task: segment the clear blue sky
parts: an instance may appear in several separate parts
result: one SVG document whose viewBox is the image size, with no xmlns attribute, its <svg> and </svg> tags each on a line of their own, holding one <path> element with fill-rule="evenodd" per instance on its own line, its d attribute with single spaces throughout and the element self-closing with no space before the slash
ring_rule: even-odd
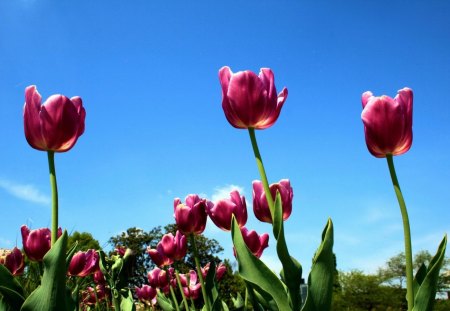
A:
<svg viewBox="0 0 450 311">
<path fill-rule="evenodd" d="M 398 89 L 408 86 L 414 90 L 413 145 L 409 153 L 395 158 L 397 171 L 410 213 L 414 251 L 427 249 L 434 253 L 444 233 L 450 233 L 450 155 L 450 1 L 440 1 L 100 1 L 0 0 L 0 247 L 21 246 L 20 227 L 23 223 L 35 228 L 50 226 L 50 191 L 46 153 L 30 148 L 24 138 L 22 114 L 25 87 L 35 83 L 44 99 L 55 93 L 82 97 L 87 113 L 85 133 L 70 152 L 56 155 L 60 200 L 60 225 L 70 231 L 89 231 L 104 245 L 110 237 L 134 225 L 146 230 L 173 222 L 173 199 L 195 192 L 214 199 L 233 185 L 242 189 L 251 209 L 251 181 L 259 178 L 247 131 L 231 128 L 222 111 L 218 69 L 227 64 L 234 71 L 270 67 L 274 71 L 278 92 L 286 85 L 290 93 L 278 121 L 272 128 L 256 132 L 271 183 L 289 177 L 294 189 L 293 213 L 286 223 L 287 238 L 292 254 L 302 262 L 307 273 L 327 218 L 331 216 L 335 225 L 335 249 L 339 269 L 347 270 L 356 268 L 371 272 L 403 248 L 400 215 L 385 160 L 372 157 L 366 149 L 361 118 L 361 93 L 370 89 L 375 95 L 395 95 Z M 230 235 L 209 225 L 206 234 L 218 240 L 226 248 L 223 257 L 232 257 Z M 248 227 L 259 232 L 270 232 L 270 225 L 258 223 L 250 209 Z M 273 267 L 278 267 L 272 238 L 269 249 L 262 258 Z"/>
</svg>

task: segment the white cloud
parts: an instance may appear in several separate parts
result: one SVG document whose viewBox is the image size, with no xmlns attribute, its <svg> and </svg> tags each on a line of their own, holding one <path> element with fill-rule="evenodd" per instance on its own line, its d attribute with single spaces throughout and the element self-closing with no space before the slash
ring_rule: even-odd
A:
<svg viewBox="0 0 450 311">
<path fill-rule="evenodd" d="M 37 189 L 34 185 L 28 184 L 18 184 L 4 179 L 0 179 L 0 188 L 3 188 L 5 191 L 19 199 L 43 205 L 48 205 L 51 201 L 50 197 L 44 194 Z"/>
<path fill-rule="evenodd" d="M 228 198 L 230 197 L 230 192 L 234 191 L 232 190 L 237 190 L 240 194 L 241 196 L 244 195 L 244 188 L 240 186 L 231 184 L 220 187 L 216 187 L 211 197 L 211 201 L 215 202 L 218 200 Z"/>
</svg>

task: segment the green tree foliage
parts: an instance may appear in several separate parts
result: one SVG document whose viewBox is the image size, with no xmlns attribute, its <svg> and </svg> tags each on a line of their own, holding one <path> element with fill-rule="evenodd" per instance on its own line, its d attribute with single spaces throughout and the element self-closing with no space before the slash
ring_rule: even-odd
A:
<svg viewBox="0 0 450 311">
<path fill-rule="evenodd" d="M 406 272 L 405 256 L 403 252 L 394 256 L 389 259 L 384 267 L 379 269 L 378 273 L 381 279 L 388 284 L 396 286 L 401 289 L 405 283 L 406 277 Z M 437 292 L 450 292 L 450 259 L 447 257 L 445 257 L 438 281 Z M 433 256 L 432 254 L 425 250 L 422 250 L 415 254 L 413 262 L 413 267 L 416 272 L 423 263 L 428 266 Z"/>
<path fill-rule="evenodd" d="M 403 289 L 386 285 L 383 285 L 383 279 L 377 275 L 367 275 L 357 269 L 349 272 L 339 272 L 339 280 L 340 288 L 335 291 L 333 299 L 333 310 L 350 310 L 354 311 L 371 310 L 403 310 L 406 306 L 406 298 L 405 300 L 406 291 Z"/>
<path fill-rule="evenodd" d="M 114 248 L 119 247 L 123 247 L 131 249 L 133 252 L 133 258 L 130 258 L 130 262 L 128 274 L 129 274 L 129 284 L 132 289 L 136 286 L 140 287 L 147 282 L 147 273 L 153 266 L 150 257 L 146 251 L 148 247 L 154 248 L 162 235 L 160 225 L 148 231 L 134 227 L 130 228 L 118 235 L 110 238 L 109 242 Z"/>
<path fill-rule="evenodd" d="M 68 241 L 68 249 L 71 249 L 74 244 L 77 243 L 76 250 L 77 251 L 86 251 L 90 249 L 100 250 L 101 248 L 98 241 L 95 239 L 93 237 L 90 233 L 86 232 L 81 232 L 75 231 L 69 236 Z"/>
</svg>

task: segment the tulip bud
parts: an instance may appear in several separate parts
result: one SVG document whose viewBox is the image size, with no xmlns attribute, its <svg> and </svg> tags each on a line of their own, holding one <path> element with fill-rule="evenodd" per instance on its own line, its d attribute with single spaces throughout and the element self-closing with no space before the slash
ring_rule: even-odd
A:
<svg viewBox="0 0 450 311">
<path fill-rule="evenodd" d="M 259 236 L 254 230 L 248 231 L 248 229 L 242 226 L 241 231 L 244 241 L 246 244 L 248 248 L 253 254 L 254 255 L 259 258 L 262 254 L 264 249 L 268 247 L 269 234 L 265 233 Z"/>
<path fill-rule="evenodd" d="M 225 66 L 219 70 L 219 77 L 222 89 L 222 105 L 226 118 L 233 127 L 243 129 L 249 128 L 260 129 L 264 129 L 273 125 L 277 119 L 288 94 L 286 87 L 277 95 L 274 80 L 274 76 L 272 70 L 268 68 L 262 68 L 258 76 L 254 73 L 250 71 L 244 71 L 233 73 L 230 68 Z"/>
<path fill-rule="evenodd" d="M 216 226 L 225 231 L 230 231 L 231 229 L 232 215 L 234 215 L 240 227 L 244 226 L 247 221 L 247 211 L 245 197 L 240 195 L 238 191 L 235 190 L 230 193 L 230 199 L 224 199 L 218 200 L 215 204 L 209 203 L 207 206 L 207 213 Z"/>
<path fill-rule="evenodd" d="M 150 304 L 152 300 L 156 297 L 157 292 L 156 289 L 148 285 L 143 285 L 141 288 L 137 287 L 135 287 L 135 291 L 137 298 L 141 301 L 145 303 Z"/>
<path fill-rule="evenodd" d="M 371 154 L 378 158 L 382 158 L 389 154 L 392 155 L 400 155 L 408 151 L 412 144 L 412 122 L 413 100 L 413 93 L 411 89 L 407 88 L 399 90 L 397 96 L 393 99 L 385 95 L 378 97 L 373 96 L 372 92 L 366 92 L 362 94 L 362 103 L 363 109 L 361 117 L 364 124 L 365 137 L 367 146 Z"/>
<path fill-rule="evenodd" d="M 20 275 L 23 273 L 25 267 L 24 262 L 24 258 L 21 251 L 16 247 L 13 248 L 15 249 L 10 250 L 4 249 L 0 249 L 0 264 L 5 266 L 11 273 L 11 274 L 15 276 Z"/>
<path fill-rule="evenodd" d="M 169 269 L 168 271 L 163 270 L 157 267 L 147 273 L 149 274 L 147 275 L 150 286 L 161 289 L 164 288 L 170 284 L 171 279 L 172 279 L 174 274 L 174 270 L 173 269 Z"/>
<path fill-rule="evenodd" d="M 172 233 L 167 234 L 163 236 L 161 240 L 158 244 L 161 244 L 161 247 L 163 254 L 174 261 L 182 260 L 185 256 L 187 251 L 187 241 L 185 237 L 178 229 L 174 238 Z"/>
<path fill-rule="evenodd" d="M 272 223 L 272 218 L 266 196 L 262 182 L 255 180 L 257 181 L 253 181 L 253 207 L 254 213 L 257 219 L 263 222 Z M 279 192 L 281 197 L 282 207 L 283 220 L 287 220 L 291 214 L 292 210 L 293 190 L 288 179 L 282 179 L 279 183 L 271 184 L 269 188 L 273 199 L 275 200 L 277 191 Z"/>
<path fill-rule="evenodd" d="M 174 261 L 172 259 L 166 256 L 163 250 L 163 246 L 159 242 L 156 249 L 147 248 L 147 252 L 156 266 L 162 267 L 167 265 L 171 265 Z"/>
<path fill-rule="evenodd" d="M 187 235 L 191 233 L 196 234 L 200 234 L 205 230 L 207 218 L 206 209 L 207 204 L 206 199 L 201 199 L 198 195 L 190 194 L 185 198 L 185 203 L 184 205 L 178 197 L 174 201 L 174 215 L 178 229 L 183 233 Z"/>
<path fill-rule="evenodd" d="M 26 225 L 22 225 L 21 230 L 24 251 L 28 258 L 32 261 L 41 261 L 46 253 L 50 250 L 51 246 L 51 231 L 47 228 L 43 228 L 34 230 L 30 230 Z M 62 235 L 62 231 L 60 227 L 58 230 L 58 237 Z"/>
<path fill-rule="evenodd" d="M 70 99 L 62 95 L 53 95 L 48 98 L 45 103 L 41 105 L 41 96 L 36 89 L 36 86 L 30 86 L 25 89 L 24 122 L 25 135 L 27 140 L 31 147 L 40 150 L 45 151 L 64 152 L 70 150 L 74 145 L 79 137 L 83 134 L 85 127 L 85 110 L 82 105 L 82 101 L 80 97 L 73 97 Z"/>
<path fill-rule="evenodd" d="M 85 252 L 79 251 L 73 256 L 69 265 L 68 271 L 68 275 L 73 276 L 84 277 L 93 273 L 99 270 L 99 255 L 95 250 L 91 249 Z"/>
</svg>

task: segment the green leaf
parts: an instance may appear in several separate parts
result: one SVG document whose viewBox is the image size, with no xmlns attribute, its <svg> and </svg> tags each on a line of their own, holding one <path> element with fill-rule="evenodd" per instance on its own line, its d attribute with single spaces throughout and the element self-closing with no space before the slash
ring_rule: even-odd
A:
<svg viewBox="0 0 450 311">
<path fill-rule="evenodd" d="M 273 232 L 277 241 L 276 248 L 278 256 L 282 264 L 283 268 L 281 272 L 281 276 L 288 289 L 288 294 L 290 301 L 293 310 L 299 310 L 301 306 L 300 286 L 302 273 L 302 268 L 299 262 L 290 256 L 284 234 L 282 204 L 281 195 L 277 190 L 275 202 L 273 228 Z"/>
<path fill-rule="evenodd" d="M 414 297 L 416 296 L 421 284 L 422 284 L 424 279 L 425 279 L 427 272 L 427 268 L 425 264 L 423 263 L 422 263 L 415 276 L 413 284 L 414 293 Z"/>
<path fill-rule="evenodd" d="M 21 309 L 23 311 L 51 311 L 68 310 L 66 303 L 66 251 L 68 236 L 65 230 L 63 234 L 43 258 L 44 270 L 41 285 L 36 290 L 35 289 L 25 301 Z"/>
<path fill-rule="evenodd" d="M 18 281 L 14 277 L 10 272 L 4 265 L 0 265 L 0 299 L 1 297 L 0 306 L 0 311 L 7 310 L 19 310 L 25 300 L 24 297 L 23 289 Z"/>
<path fill-rule="evenodd" d="M 136 309 L 136 307 L 133 300 L 132 294 L 130 290 L 127 291 L 126 294 L 122 295 L 121 299 L 120 308 L 121 311 L 135 311 Z"/>
<path fill-rule="evenodd" d="M 231 230 L 233 243 L 236 251 L 238 262 L 239 272 L 242 277 L 247 281 L 258 286 L 263 290 L 271 295 L 280 310 L 287 311 L 292 309 L 289 304 L 288 300 L 289 300 L 284 286 L 280 279 L 260 260 L 249 251 L 244 241 L 238 224 L 233 215 L 232 227 Z"/>
<path fill-rule="evenodd" d="M 236 298 L 232 297 L 231 298 L 233 305 L 235 309 L 240 309 L 244 307 L 244 301 L 240 293 L 238 291 Z"/>
<path fill-rule="evenodd" d="M 175 310 L 173 306 L 171 301 L 163 294 L 160 292 L 158 292 L 157 295 L 157 301 L 160 308 L 165 311 L 173 311 Z"/>
<path fill-rule="evenodd" d="M 427 311 L 432 310 L 436 294 L 437 285 L 439 274 L 440 269 L 443 263 L 444 258 L 446 249 L 447 241 L 447 235 L 445 235 L 438 248 L 437 252 L 430 262 L 425 279 L 424 277 L 421 283 L 416 274 L 417 282 L 420 286 L 415 297 L 414 302 L 414 306 L 413 311 Z"/>
<path fill-rule="evenodd" d="M 331 306 L 332 292 L 334 269 L 334 263 L 332 247 L 333 247 L 333 224 L 330 218 L 322 234 L 322 242 L 315 254 L 310 274 L 308 278 L 308 290 L 306 300 L 302 310 L 305 311 L 319 311 L 330 310 Z"/>
<path fill-rule="evenodd" d="M 218 293 L 216 279 L 216 267 L 215 263 L 212 261 L 210 262 L 210 266 L 207 276 L 206 274 L 205 284 L 206 292 L 211 306 L 213 306 L 216 302 L 220 303 L 219 299 L 217 299 L 219 294 Z"/>
</svg>

